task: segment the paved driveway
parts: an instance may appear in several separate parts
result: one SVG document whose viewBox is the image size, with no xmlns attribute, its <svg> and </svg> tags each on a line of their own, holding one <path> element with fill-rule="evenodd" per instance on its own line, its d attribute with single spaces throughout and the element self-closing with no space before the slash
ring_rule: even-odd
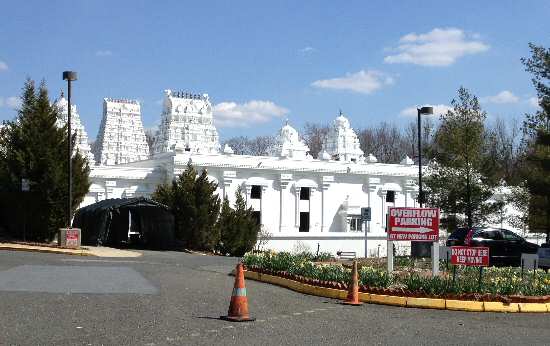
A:
<svg viewBox="0 0 550 346">
<path fill-rule="evenodd" d="M 550 344 L 550 315 L 522 314 L 484 314 L 445 311 L 412 309 L 372 305 L 350 308 L 330 299 L 303 295 L 278 287 L 247 280 L 250 313 L 258 321 L 250 323 L 232 323 L 219 320 L 219 316 L 227 312 L 233 281 L 228 274 L 238 260 L 233 258 L 193 255 L 174 252 L 145 252 L 142 257 L 131 259 L 108 259 L 35 253 L 0 251 L 0 344 L 37 345 L 241 345 L 306 345 L 425 344 Z"/>
</svg>

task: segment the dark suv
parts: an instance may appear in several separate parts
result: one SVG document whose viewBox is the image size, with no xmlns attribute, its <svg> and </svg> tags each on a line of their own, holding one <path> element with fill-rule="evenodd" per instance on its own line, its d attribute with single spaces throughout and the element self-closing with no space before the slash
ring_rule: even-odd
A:
<svg viewBox="0 0 550 346">
<path fill-rule="evenodd" d="M 483 227 L 476 227 L 472 228 L 459 228 L 450 235 L 446 243 L 447 246 L 470 246 L 474 247 L 479 246 L 489 247 L 490 261 L 490 265 L 505 265 L 520 266 L 521 253 L 529 253 L 533 254 L 537 253 L 539 246 L 535 244 L 528 242 L 523 238 L 508 230 L 495 228 Z"/>
</svg>

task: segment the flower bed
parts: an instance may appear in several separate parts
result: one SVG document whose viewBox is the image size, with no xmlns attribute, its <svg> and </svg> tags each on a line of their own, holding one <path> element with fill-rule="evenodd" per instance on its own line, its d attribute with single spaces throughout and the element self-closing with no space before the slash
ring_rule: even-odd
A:
<svg viewBox="0 0 550 346">
<path fill-rule="evenodd" d="M 463 300 L 490 301 L 498 301 L 506 303 L 524 303 L 528 302 L 539 303 L 550 302 L 550 274 L 541 270 L 525 272 L 522 279 L 520 269 L 507 267 L 501 268 L 493 267 L 485 268 L 481 287 L 479 291 L 479 269 L 470 267 L 458 267 L 454 283 L 450 272 L 444 272 L 439 276 L 433 278 L 427 270 L 417 269 L 410 266 L 399 268 L 391 274 L 382 268 L 363 265 L 359 267 L 359 276 L 360 292 L 415 297 L 441 298 Z M 300 282 L 328 288 L 346 289 L 351 277 L 351 270 L 340 263 L 334 262 L 317 262 L 321 260 L 326 261 L 327 257 L 317 258 L 310 254 L 304 253 L 295 255 L 285 252 L 275 253 L 247 254 L 243 257 L 243 262 L 248 270 L 269 274 L 295 280 Z"/>
</svg>

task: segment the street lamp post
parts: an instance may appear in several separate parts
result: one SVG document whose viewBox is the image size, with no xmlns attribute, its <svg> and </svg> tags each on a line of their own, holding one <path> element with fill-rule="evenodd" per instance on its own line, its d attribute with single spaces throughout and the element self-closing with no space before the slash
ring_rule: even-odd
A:
<svg viewBox="0 0 550 346">
<path fill-rule="evenodd" d="M 71 82 L 77 80 L 77 73 L 73 71 L 63 71 L 63 80 L 66 80 L 68 84 L 68 116 L 67 120 L 68 136 L 68 150 L 67 154 L 68 166 L 68 186 L 67 209 L 67 228 L 71 228 L 71 221 L 72 199 L 72 147 L 71 114 Z"/>
<path fill-rule="evenodd" d="M 418 165 L 419 169 L 418 180 L 419 190 L 418 199 L 420 208 L 424 207 L 423 206 L 424 200 L 424 195 L 422 187 L 422 161 L 421 120 L 421 114 L 428 115 L 433 114 L 433 107 L 425 106 L 426 107 L 417 108 L 417 122 L 418 130 L 417 128 L 418 138 Z M 428 257 L 430 253 L 429 243 L 421 242 L 412 242 L 411 249 L 411 255 L 414 257 Z"/>
<path fill-rule="evenodd" d="M 424 197 L 422 186 L 422 149 L 421 142 L 422 144 L 421 137 L 421 114 L 429 115 L 433 114 L 433 107 L 427 106 L 421 108 L 417 108 L 418 122 L 417 120 L 418 130 L 418 155 L 419 177 L 418 183 L 419 185 L 419 204 L 421 208 L 423 207 Z"/>
</svg>

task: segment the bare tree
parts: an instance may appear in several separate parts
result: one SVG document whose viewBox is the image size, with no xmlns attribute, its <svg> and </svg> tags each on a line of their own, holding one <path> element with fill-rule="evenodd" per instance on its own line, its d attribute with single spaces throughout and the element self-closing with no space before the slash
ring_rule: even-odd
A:
<svg viewBox="0 0 550 346">
<path fill-rule="evenodd" d="M 519 170 L 521 151 L 520 145 L 521 139 L 520 135 L 521 131 L 519 123 L 515 118 L 507 124 L 502 118 L 498 117 L 488 129 L 488 140 L 489 150 L 495 166 L 499 174 L 499 179 L 506 181 L 509 184 L 515 185 L 520 183 Z"/>
<path fill-rule="evenodd" d="M 364 152 L 367 155 L 372 153 L 381 163 L 397 163 L 401 161 L 406 154 L 406 149 L 404 143 L 404 139 L 401 131 L 395 124 L 391 124 L 386 122 L 382 122 L 376 127 L 363 129 L 358 131 L 358 135 L 361 148 Z"/>
<path fill-rule="evenodd" d="M 277 143 L 275 136 L 258 136 L 249 140 L 249 145 L 250 155 L 261 156 L 270 156 L 274 155 Z"/>
<path fill-rule="evenodd" d="M 306 122 L 303 128 L 302 135 L 303 140 L 308 146 L 311 154 L 313 158 L 317 158 L 322 149 L 323 142 L 324 142 L 329 131 L 329 125 L 322 125 Z"/>
<path fill-rule="evenodd" d="M 148 144 L 150 156 L 153 152 L 153 147 L 155 136 L 155 132 L 153 129 L 149 128 L 148 128 L 144 131 L 147 144 Z"/>
<path fill-rule="evenodd" d="M 407 156 L 408 156 L 416 162 L 418 162 L 418 125 L 416 121 L 410 121 L 405 127 L 403 131 L 402 143 L 402 147 L 405 151 Z M 430 117 L 424 117 L 422 120 L 421 138 L 422 144 L 422 156 L 424 160 L 433 158 L 433 154 L 432 149 L 434 140 L 435 128 L 436 130 L 435 121 Z"/>
<path fill-rule="evenodd" d="M 243 155 L 264 156 L 270 156 L 274 154 L 277 143 L 275 136 L 261 136 L 250 138 L 243 136 L 236 137 L 230 138 L 222 143 L 222 147 L 227 144 L 233 149 L 235 154 Z"/>
<path fill-rule="evenodd" d="M 222 143 L 222 149 L 225 145 L 229 145 L 233 150 L 235 154 L 242 155 L 247 155 L 248 153 L 248 138 L 244 136 L 240 136 L 238 137 L 233 137 L 228 139 L 223 142 Z"/>
</svg>

